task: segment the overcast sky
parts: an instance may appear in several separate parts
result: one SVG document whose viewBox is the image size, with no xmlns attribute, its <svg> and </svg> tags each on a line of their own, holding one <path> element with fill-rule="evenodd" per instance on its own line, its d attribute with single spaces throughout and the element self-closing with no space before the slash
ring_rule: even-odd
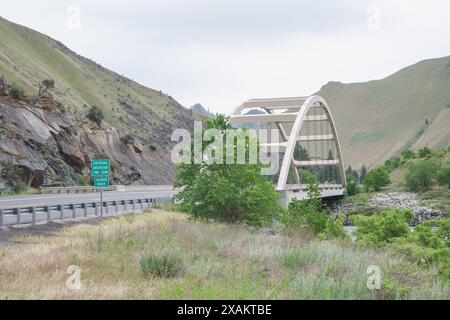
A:
<svg viewBox="0 0 450 320">
<path fill-rule="evenodd" d="M 424 59 L 450 55 L 450 1 L 446 0 L 353 0 L 329 1 L 321 0 L 305 1 L 273 0 L 167 0 L 161 1 L 117 0 L 44 0 L 36 1 L 15 0 L 2 3 L 0 14 L 5 18 L 40 31 L 62 42 L 78 53 L 143 84 L 171 95 L 187 108 L 198 101 L 215 112 L 228 113 L 233 107 L 250 98 L 309 95 L 317 91 L 329 81 L 356 82 L 382 78 L 404 67 Z"/>
</svg>

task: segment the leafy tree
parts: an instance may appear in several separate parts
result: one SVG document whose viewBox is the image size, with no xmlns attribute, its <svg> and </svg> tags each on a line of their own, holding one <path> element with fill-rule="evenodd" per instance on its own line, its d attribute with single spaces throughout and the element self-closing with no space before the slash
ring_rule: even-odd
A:
<svg viewBox="0 0 450 320">
<path fill-rule="evenodd" d="M 355 176 L 349 175 L 346 176 L 347 185 L 346 190 L 347 190 L 347 194 L 348 196 L 352 196 L 355 195 L 359 193 L 359 188 L 357 183 L 357 179 L 356 181 L 354 177 Z"/>
<path fill-rule="evenodd" d="M 447 186 L 447 188 L 450 188 L 450 167 L 448 166 L 443 166 L 438 170 L 438 174 L 437 179 L 440 185 L 445 186 Z"/>
<path fill-rule="evenodd" d="M 273 183 L 261 175 L 261 164 L 226 164 L 226 146 L 224 142 L 223 156 L 224 164 L 209 163 L 203 156 L 200 164 L 178 164 L 174 186 L 184 189 L 175 196 L 181 203 L 181 208 L 195 219 L 210 220 L 257 225 L 263 225 L 271 222 L 273 218 L 280 208 L 277 200 L 279 195 L 275 190 Z M 224 115 L 219 115 L 207 122 L 208 128 L 221 130 L 219 132 L 230 134 L 231 126 L 228 119 Z M 237 159 L 238 140 L 234 138 L 233 145 L 235 163 Z M 247 136 L 244 142 L 245 152 L 248 153 L 250 149 L 250 137 Z M 206 149 L 207 143 L 203 142 L 202 151 Z"/>
<path fill-rule="evenodd" d="M 390 183 L 389 174 L 387 170 L 383 166 L 370 171 L 365 178 L 364 182 L 367 191 L 374 190 L 374 191 L 378 191 L 383 187 L 389 184 Z"/>
<path fill-rule="evenodd" d="M 104 114 L 102 110 L 96 106 L 92 106 L 89 110 L 87 114 L 87 118 L 94 122 L 100 127 L 101 124 L 103 119 L 104 119 Z"/>
<path fill-rule="evenodd" d="M 389 159 L 385 161 L 384 165 L 386 169 L 390 172 L 391 172 L 395 169 L 399 167 L 401 163 L 401 158 L 399 157 L 396 157 Z"/>
<path fill-rule="evenodd" d="M 360 175 L 360 183 L 364 183 L 364 181 L 366 177 L 367 173 L 367 169 L 365 165 L 363 164 L 361 168 Z"/>
<path fill-rule="evenodd" d="M 413 164 L 410 168 L 405 178 L 407 188 L 412 191 L 420 192 L 425 191 L 430 189 L 434 178 L 436 178 L 439 167 L 439 165 L 436 161 L 432 160 L 426 160 L 417 164 Z"/>
</svg>

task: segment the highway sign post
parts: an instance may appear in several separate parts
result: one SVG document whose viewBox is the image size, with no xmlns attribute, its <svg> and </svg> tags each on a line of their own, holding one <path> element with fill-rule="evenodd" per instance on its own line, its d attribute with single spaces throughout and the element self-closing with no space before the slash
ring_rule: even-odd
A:
<svg viewBox="0 0 450 320">
<path fill-rule="evenodd" d="M 98 159 L 91 161 L 91 174 L 94 178 L 94 187 L 100 189 L 101 214 L 103 217 L 103 189 L 109 187 L 110 165 L 110 159 Z"/>
</svg>

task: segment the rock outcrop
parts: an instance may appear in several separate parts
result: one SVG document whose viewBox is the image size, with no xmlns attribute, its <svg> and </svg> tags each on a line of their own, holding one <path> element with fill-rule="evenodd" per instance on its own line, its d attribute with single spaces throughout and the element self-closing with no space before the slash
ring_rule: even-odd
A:
<svg viewBox="0 0 450 320">
<path fill-rule="evenodd" d="M 170 149 L 158 149 L 151 145 L 143 145 L 138 141 L 126 144 L 122 140 L 117 130 L 104 121 L 100 127 L 83 116 L 59 111 L 52 103 L 47 101 L 44 106 L 38 103 L 34 106 L 31 102 L 14 100 L 7 97 L 0 97 L 0 169 L 8 163 L 21 169 L 23 182 L 32 186 L 59 184 L 65 185 L 76 184 L 84 168 L 89 168 L 91 159 L 98 158 L 111 158 L 112 183 L 170 184 L 174 176 L 174 166 L 170 160 Z M 2 176 L 0 180 L 9 178 Z"/>
</svg>

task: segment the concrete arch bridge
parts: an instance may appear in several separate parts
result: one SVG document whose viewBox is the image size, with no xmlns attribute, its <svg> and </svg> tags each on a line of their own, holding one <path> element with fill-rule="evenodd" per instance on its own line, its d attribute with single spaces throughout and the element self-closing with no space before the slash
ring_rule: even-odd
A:
<svg viewBox="0 0 450 320">
<path fill-rule="evenodd" d="M 280 141 L 272 141 L 261 146 L 268 151 L 275 147 L 280 151 L 281 166 L 277 175 L 271 177 L 277 184 L 277 189 L 282 195 L 282 202 L 286 207 L 293 198 L 302 199 L 307 198 L 307 178 L 313 175 L 320 184 L 322 198 L 343 196 L 346 187 L 346 183 L 343 158 L 336 128 L 330 109 L 326 101 L 318 95 L 308 97 L 277 98 L 265 99 L 252 99 L 247 101 L 235 108 L 230 116 L 230 122 L 234 125 L 256 128 L 277 128 L 280 133 Z"/>
</svg>

